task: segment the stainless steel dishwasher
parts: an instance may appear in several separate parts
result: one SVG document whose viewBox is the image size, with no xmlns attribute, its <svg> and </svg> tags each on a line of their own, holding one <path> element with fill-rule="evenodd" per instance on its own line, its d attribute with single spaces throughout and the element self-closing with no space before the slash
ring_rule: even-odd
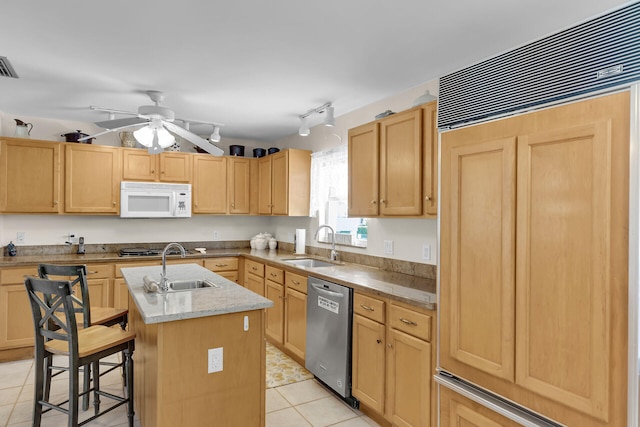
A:
<svg viewBox="0 0 640 427">
<path fill-rule="evenodd" d="M 359 406 L 357 401 L 351 395 L 351 347 L 352 325 L 352 289 L 344 286 L 309 276 L 308 283 L 307 316 L 305 367 L 321 381 L 336 392 L 355 408 Z"/>
</svg>

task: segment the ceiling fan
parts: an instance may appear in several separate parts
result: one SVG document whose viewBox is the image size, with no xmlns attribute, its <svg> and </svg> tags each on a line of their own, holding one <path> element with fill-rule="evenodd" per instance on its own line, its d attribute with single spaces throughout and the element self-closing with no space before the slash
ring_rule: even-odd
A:
<svg viewBox="0 0 640 427">
<path fill-rule="evenodd" d="M 109 113 L 110 120 L 97 122 L 95 124 L 108 130 L 79 139 L 79 141 L 88 140 L 107 133 L 130 128 L 139 128 L 134 133 L 134 137 L 139 143 L 148 148 L 149 153 L 156 154 L 175 143 L 175 134 L 213 155 L 221 156 L 224 152 L 207 140 L 189 131 L 190 123 L 209 124 L 214 127 L 211 140 L 217 143 L 220 139 L 219 129 L 221 124 L 210 123 L 192 120 L 179 119 L 175 118 L 175 112 L 160 105 L 165 96 L 161 91 L 149 90 L 145 92 L 155 104 L 139 106 L 137 113 L 126 111 L 90 106 L 91 110 L 102 111 Z M 135 117 L 115 119 L 115 114 L 131 115 Z M 184 128 L 173 123 L 176 120 L 186 123 Z"/>
</svg>

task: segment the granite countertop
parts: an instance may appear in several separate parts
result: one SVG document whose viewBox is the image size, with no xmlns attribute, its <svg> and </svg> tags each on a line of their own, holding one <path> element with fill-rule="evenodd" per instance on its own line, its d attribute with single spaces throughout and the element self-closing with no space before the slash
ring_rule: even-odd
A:
<svg viewBox="0 0 640 427">
<path fill-rule="evenodd" d="M 344 263 L 336 263 L 329 267 L 301 267 L 286 262 L 287 259 L 300 258 L 308 258 L 323 259 L 316 256 L 306 255 L 297 255 L 291 252 L 279 250 L 260 250 L 245 248 L 232 248 L 228 249 L 207 249 L 205 255 L 198 252 L 188 254 L 186 258 L 200 259 L 227 256 L 241 256 L 261 262 L 266 262 L 291 271 L 310 275 L 347 286 L 357 290 L 372 292 L 379 295 L 396 299 L 431 310 L 436 310 L 436 280 L 412 275 L 383 270 L 358 264 Z M 0 257 L 0 268 L 37 264 L 41 262 L 60 263 L 134 262 L 139 261 L 160 260 L 162 256 L 122 257 L 112 251 L 106 253 L 90 253 L 82 255 L 72 254 L 36 255 L 22 255 L 14 257 Z M 178 259 L 179 255 L 170 255 L 166 259 Z"/>
<path fill-rule="evenodd" d="M 273 306 L 273 302 L 252 292 L 245 288 L 197 264 L 166 265 L 167 277 L 171 280 L 199 280 L 206 279 L 214 283 L 218 287 L 190 290 L 146 293 L 143 287 L 143 278 L 148 275 L 152 280 L 159 281 L 162 270 L 161 266 L 121 268 L 122 274 L 127 283 L 130 294 L 145 324 L 159 323 L 192 318 L 203 317 L 268 308 Z"/>
</svg>

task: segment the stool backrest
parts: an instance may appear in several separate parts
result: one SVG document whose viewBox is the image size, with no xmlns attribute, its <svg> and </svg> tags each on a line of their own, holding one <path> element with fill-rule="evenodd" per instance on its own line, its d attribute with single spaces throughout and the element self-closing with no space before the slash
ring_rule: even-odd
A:
<svg viewBox="0 0 640 427">
<path fill-rule="evenodd" d="M 83 313 L 82 326 L 85 328 L 91 326 L 90 301 L 87 279 L 87 269 L 85 265 L 66 265 L 44 264 L 38 265 L 38 273 L 41 278 L 46 278 L 52 280 L 70 280 L 72 288 L 77 286 L 80 291 L 80 298 L 78 298 L 72 293 L 73 304 L 75 313 Z"/>
<path fill-rule="evenodd" d="M 69 342 L 69 354 L 77 354 L 77 326 L 74 307 L 71 282 L 45 279 L 30 276 L 26 276 L 24 281 L 32 311 L 35 333 L 36 352 L 43 352 L 45 340 L 59 340 Z"/>
</svg>

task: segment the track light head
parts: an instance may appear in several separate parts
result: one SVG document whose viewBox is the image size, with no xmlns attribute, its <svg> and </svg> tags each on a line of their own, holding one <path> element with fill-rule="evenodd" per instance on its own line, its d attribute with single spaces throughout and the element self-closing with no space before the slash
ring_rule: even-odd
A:
<svg viewBox="0 0 640 427">
<path fill-rule="evenodd" d="M 210 137 L 210 141 L 215 142 L 220 142 L 221 138 L 220 131 L 220 126 L 216 125 L 214 125 L 214 128 L 212 133 Z"/>
<path fill-rule="evenodd" d="M 298 133 L 301 136 L 308 136 L 310 133 L 310 129 L 309 129 L 307 117 L 300 116 L 301 124 Z"/>
<path fill-rule="evenodd" d="M 325 113 L 326 115 L 324 121 L 325 126 L 327 126 L 331 127 L 335 126 L 334 109 L 335 108 L 330 105 L 326 108 Z"/>
</svg>

